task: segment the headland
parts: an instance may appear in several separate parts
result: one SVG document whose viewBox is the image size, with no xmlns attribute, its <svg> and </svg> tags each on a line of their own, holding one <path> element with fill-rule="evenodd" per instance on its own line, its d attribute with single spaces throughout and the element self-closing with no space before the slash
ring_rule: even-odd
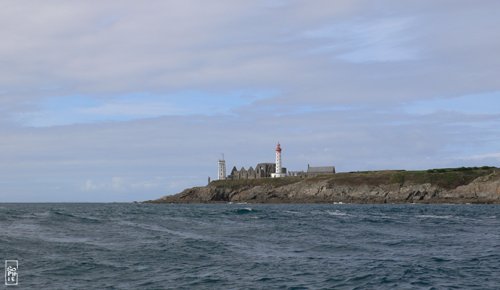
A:
<svg viewBox="0 0 500 290">
<path fill-rule="evenodd" d="M 223 203 L 232 202 L 261 203 L 408 203 L 446 203 L 463 204 L 467 203 L 490 204 L 500 204 L 500 169 L 495 167 L 464 167 L 460 168 L 433 169 L 421 171 L 394 170 L 339 173 L 331 175 L 319 175 L 311 177 L 288 176 L 283 178 L 244 179 L 236 180 L 222 180 L 212 181 L 206 186 L 187 189 L 178 194 L 165 196 L 156 200 L 146 201 L 150 203 Z"/>
</svg>

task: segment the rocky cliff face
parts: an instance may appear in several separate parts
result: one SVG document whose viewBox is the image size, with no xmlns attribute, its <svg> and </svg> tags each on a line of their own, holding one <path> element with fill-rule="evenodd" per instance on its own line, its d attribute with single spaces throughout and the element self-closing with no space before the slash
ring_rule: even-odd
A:
<svg viewBox="0 0 500 290">
<path fill-rule="evenodd" d="M 229 183 L 213 183 L 205 187 L 197 187 L 185 190 L 177 195 L 167 196 L 151 202 L 162 203 L 205 203 L 228 202 L 271 203 L 331 203 L 335 202 L 352 203 L 500 203 L 500 171 L 495 170 L 483 176 L 476 178 L 469 182 L 464 181 L 465 184 L 454 187 L 444 186 L 438 182 L 427 182 L 417 183 L 413 181 L 398 180 L 392 175 L 380 182 L 376 182 L 367 177 L 365 181 L 357 177 L 356 182 L 345 182 L 345 179 L 333 178 L 299 179 L 276 184 L 272 182 L 250 185 L 236 185 Z"/>
</svg>

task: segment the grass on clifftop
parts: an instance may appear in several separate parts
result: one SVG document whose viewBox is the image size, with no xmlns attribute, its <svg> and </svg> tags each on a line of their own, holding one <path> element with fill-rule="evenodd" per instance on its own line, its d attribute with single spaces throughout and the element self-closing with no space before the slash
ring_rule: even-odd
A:
<svg viewBox="0 0 500 290">
<path fill-rule="evenodd" d="M 209 186 L 222 187 L 227 188 L 236 189 L 244 187 L 253 187 L 257 186 L 270 185 L 276 187 L 284 186 L 290 184 L 296 183 L 300 181 L 304 180 L 304 178 L 296 177 L 287 177 L 283 178 L 273 178 L 251 179 L 229 180 L 220 180 L 211 182 Z"/>
<path fill-rule="evenodd" d="M 237 189 L 244 187 L 251 187 L 267 185 L 277 187 L 288 185 L 302 181 L 308 183 L 313 183 L 323 181 L 327 181 L 330 186 L 341 185 L 349 185 L 353 186 L 364 185 L 368 185 L 372 186 L 390 184 L 420 184 L 429 183 L 447 189 L 452 189 L 462 185 L 468 184 L 479 177 L 488 175 L 498 170 L 496 167 L 472 167 L 433 169 L 422 171 L 391 170 L 385 171 L 369 171 L 342 173 L 338 173 L 334 175 L 325 175 L 303 178 L 299 177 L 271 178 L 243 180 L 235 180 L 213 181 L 209 186 Z"/>
<path fill-rule="evenodd" d="M 333 178 L 329 179 L 329 184 L 339 184 L 354 185 L 365 184 L 369 185 L 390 184 L 396 183 L 401 185 L 406 184 L 422 184 L 429 183 L 447 189 L 453 189 L 459 186 L 466 185 L 479 177 L 489 175 L 498 169 L 494 167 L 463 167 L 461 168 L 430 169 L 423 171 L 383 171 L 363 172 L 339 174 Z"/>
</svg>

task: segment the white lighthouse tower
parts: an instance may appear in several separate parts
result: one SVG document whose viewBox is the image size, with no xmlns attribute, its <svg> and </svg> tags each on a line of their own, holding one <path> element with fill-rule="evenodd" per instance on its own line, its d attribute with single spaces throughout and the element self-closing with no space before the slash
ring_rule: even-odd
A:
<svg viewBox="0 0 500 290">
<path fill-rule="evenodd" d="M 276 178 L 285 177 L 286 175 L 287 174 L 283 173 L 282 166 L 281 151 L 282 151 L 279 141 L 276 148 L 276 169 L 275 173 L 272 173 L 271 176 L 272 178 Z"/>
<path fill-rule="evenodd" d="M 222 160 L 221 158 L 218 162 L 218 180 L 225 180 L 226 178 L 226 164 L 224 159 L 224 155 L 222 155 Z"/>
</svg>

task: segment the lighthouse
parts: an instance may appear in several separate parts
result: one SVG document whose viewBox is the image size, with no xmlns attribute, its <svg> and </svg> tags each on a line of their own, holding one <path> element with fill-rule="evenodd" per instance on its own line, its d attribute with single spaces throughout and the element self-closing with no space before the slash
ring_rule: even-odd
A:
<svg viewBox="0 0 500 290">
<path fill-rule="evenodd" d="M 225 180 L 226 178 L 226 164 L 224 159 L 224 155 L 222 155 L 222 160 L 221 158 L 218 162 L 218 180 Z"/>
<path fill-rule="evenodd" d="M 285 177 L 286 175 L 287 174 L 283 173 L 282 164 L 281 154 L 282 150 L 279 141 L 276 147 L 276 169 L 275 173 L 272 173 L 271 176 L 272 178 L 276 178 Z"/>
</svg>

